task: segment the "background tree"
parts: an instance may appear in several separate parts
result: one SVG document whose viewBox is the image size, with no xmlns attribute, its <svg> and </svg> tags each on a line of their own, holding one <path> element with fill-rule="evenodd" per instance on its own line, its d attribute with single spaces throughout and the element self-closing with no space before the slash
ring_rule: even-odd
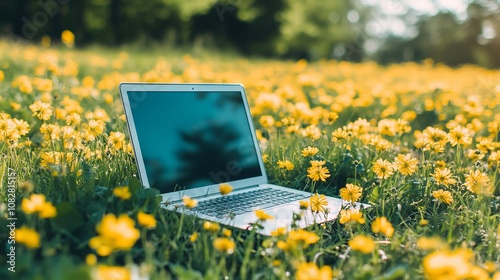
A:
<svg viewBox="0 0 500 280">
<path fill-rule="evenodd" d="M 262 0 L 209 0 L 203 1 L 157 0 L 144 1 L 134 0 L 20 0 L 0 2 L 0 34 L 17 40 L 38 41 L 44 36 L 49 36 L 57 44 L 62 31 L 68 29 L 75 33 L 77 47 L 95 43 L 116 46 L 131 43 L 144 46 L 165 44 L 171 47 L 192 47 L 193 45 L 220 50 L 233 49 L 248 55 L 272 56 L 295 59 L 302 58 L 312 59 L 331 58 L 358 61 L 372 59 L 382 63 L 388 63 L 411 60 L 418 61 L 426 58 L 452 65 L 475 63 L 489 67 L 500 67 L 500 56 L 497 51 L 500 47 L 500 4 L 497 0 L 475 0 L 468 2 L 466 11 L 461 15 L 445 9 L 439 10 L 438 2 L 434 3 L 436 10 L 430 14 L 417 11 L 413 2 L 369 1 L 356 0 L 326 1 L 315 0 L 305 1 L 281 0 L 270 1 Z M 403 33 L 390 32 L 395 23 L 407 27 Z M 399 11 L 384 11 L 384 6 L 397 5 Z M 374 25 L 378 25 L 379 32 L 370 32 Z"/>
</svg>

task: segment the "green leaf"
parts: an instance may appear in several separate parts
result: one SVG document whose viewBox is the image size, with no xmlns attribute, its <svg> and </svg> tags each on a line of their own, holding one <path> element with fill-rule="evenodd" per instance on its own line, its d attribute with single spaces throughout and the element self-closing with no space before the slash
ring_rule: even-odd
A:
<svg viewBox="0 0 500 280">
<path fill-rule="evenodd" d="M 140 190 L 141 189 L 143 189 L 143 187 L 140 182 L 137 178 L 131 178 L 128 182 L 128 186 L 131 193 L 133 194 Z"/>
<path fill-rule="evenodd" d="M 106 211 L 106 205 L 102 202 L 97 201 L 93 201 L 88 204 L 84 209 L 85 214 L 88 218 L 96 223 L 101 220 L 102 217 Z"/>
<path fill-rule="evenodd" d="M 90 276 L 89 269 L 84 266 L 76 266 L 72 260 L 67 256 L 60 256 L 62 257 L 50 258 L 46 259 L 43 264 L 43 268 L 46 279 L 63 280 L 67 280 L 80 279 L 84 280 L 87 279 L 91 279 Z"/>
<path fill-rule="evenodd" d="M 137 191 L 137 197 L 142 198 L 148 199 L 149 198 L 154 198 L 160 194 L 159 190 L 152 188 L 142 188 Z"/>
<path fill-rule="evenodd" d="M 202 274 L 196 270 L 190 269 L 185 268 L 179 265 L 171 265 L 171 269 L 175 276 L 177 276 L 176 278 L 180 280 L 202 280 L 203 278 Z"/>
<path fill-rule="evenodd" d="M 380 279 L 383 280 L 390 280 L 405 279 L 405 276 L 408 275 L 408 266 L 404 264 L 400 264 L 391 268 L 384 273 Z"/>
<path fill-rule="evenodd" d="M 73 205 L 67 202 L 61 202 L 56 206 L 57 212 L 56 217 L 52 219 L 53 224 L 56 226 L 69 232 L 71 232 L 83 225 L 83 218 L 81 214 L 77 211 Z"/>
<path fill-rule="evenodd" d="M 106 199 L 111 191 L 109 187 L 99 186 L 95 186 L 94 191 L 95 196 L 101 198 Z"/>
<path fill-rule="evenodd" d="M 372 191 L 368 198 L 368 200 L 370 203 L 371 204 L 376 204 L 378 202 L 379 196 L 379 186 L 376 186 Z"/>
</svg>

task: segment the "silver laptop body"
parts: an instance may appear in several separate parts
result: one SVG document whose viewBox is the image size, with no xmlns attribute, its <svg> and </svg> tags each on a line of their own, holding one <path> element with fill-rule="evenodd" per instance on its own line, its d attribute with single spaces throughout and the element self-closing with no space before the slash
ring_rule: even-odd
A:
<svg viewBox="0 0 500 280">
<path fill-rule="evenodd" d="M 284 227 L 289 231 L 295 212 L 303 217 L 295 224 L 299 227 L 306 227 L 314 223 L 320 223 L 337 218 L 342 206 L 342 199 L 327 197 L 328 204 L 326 213 L 313 213 L 309 210 L 300 210 L 299 200 L 309 200 L 311 193 L 269 184 L 254 128 L 244 88 L 239 84 L 165 84 L 143 83 L 121 83 L 120 91 L 141 182 L 144 187 L 160 189 L 163 207 L 169 210 L 186 211 L 182 206 L 184 195 L 194 199 L 201 203 L 221 197 L 218 186 L 222 183 L 228 183 L 233 187 L 233 191 L 224 197 L 250 192 L 245 199 L 251 199 L 256 194 L 263 192 L 268 196 L 282 192 L 293 193 L 283 200 L 277 205 L 255 206 L 252 210 L 261 209 L 275 218 L 262 223 L 263 229 L 258 232 L 268 235 L 277 228 Z M 244 213 L 237 211 L 215 215 L 200 211 L 195 207 L 188 211 L 201 218 L 239 228 L 247 229 L 258 220 L 253 211 Z"/>
</svg>

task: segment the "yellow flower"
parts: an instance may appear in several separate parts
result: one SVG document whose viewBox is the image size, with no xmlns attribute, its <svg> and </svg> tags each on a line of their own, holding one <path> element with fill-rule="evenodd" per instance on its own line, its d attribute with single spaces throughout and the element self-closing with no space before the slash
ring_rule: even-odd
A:
<svg viewBox="0 0 500 280">
<path fill-rule="evenodd" d="M 437 184 L 447 186 L 451 185 L 456 183 L 456 180 L 452 178 L 453 175 L 449 169 L 445 167 L 441 168 L 436 168 L 435 172 L 431 174 Z"/>
<path fill-rule="evenodd" d="M 340 195 L 342 199 L 352 203 L 356 202 L 361 197 L 362 193 L 362 188 L 353 184 L 348 183 L 347 185 L 346 183 L 346 187 L 340 189 Z"/>
<path fill-rule="evenodd" d="M 31 104 L 29 107 L 32 112 L 33 112 L 33 116 L 35 116 L 40 119 L 45 121 L 49 120 L 52 115 L 53 111 L 50 105 L 50 104 L 39 101 L 35 101 L 35 103 Z"/>
<path fill-rule="evenodd" d="M 375 243 L 372 237 L 363 235 L 358 235 L 349 240 L 348 243 L 349 247 L 350 246 L 352 250 L 360 252 L 364 254 L 369 254 L 373 252 L 375 248 Z"/>
<path fill-rule="evenodd" d="M 131 198 L 131 194 L 129 189 L 128 186 L 123 186 L 121 187 L 115 187 L 113 190 L 113 194 L 117 197 L 123 200 L 127 200 Z"/>
<path fill-rule="evenodd" d="M 230 193 L 233 189 L 231 185 L 227 183 L 223 183 L 219 185 L 219 191 L 222 195 L 226 195 Z"/>
<path fill-rule="evenodd" d="M 271 236 L 275 236 L 276 237 L 285 235 L 287 231 L 285 227 L 281 227 L 277 228 L 275 230 L 271 231 Z"/>
<path fill-rule="evenodd" d="M 471 264 L 467 277 L 467 279 L 488 279 L 486 280 L 492 279 L 489 277 L 489 273 L 486 270 L 481 267 L 474 265 Z"/>
<path fill-rule="evenodd" d="M 351 226 L 357 223 L 361 224 L 365 224 L 365 220 L 363 217 L 363 213 L 361 212 L 357 209 L 352 208 L 352 209 L 341 210 L 339 223 L 341 224 L 345 224 L 347 226 Z"/>
<path fill-rule="evenodd" d="M 326 167 L 318 166 L 312 166 L 307 169 L 308 176 L 307 174 L 307 176 L 314 181 L 318 181 L 320 180 L 324 182 L 328 177 L 329 179 L 330 175 L 329 171 Z"/>
<path fill-rule="evenodd" d="M 429 222 L 429 221 L 425 219 L 421 219 L 419 222 L 419 225 L 422 226 L 427 226 Z"/>
<path fill-rule="evenodd" d="M 96 226 L 96 230 L 99 235 L 90 239 L 89 246 L 95 250 L 99 256 L 107 256 L 117 250 L 129 250 L 135 243 L 140 236 L 139 230 L 135 228 L 133 219 L 123 214 L 117 217 L 113 214 L 106 214 L 103 218 L 100 223 Z"/>
<path fill-rule="evenodd" d="M 414 142 L 414 146 L 418 149 L 422 149 L 421 150 L 425 151 L 429 150 L 431 143 L 427 140 L 429 139 L 423 138 L 419 138 Z"/>
<path fill-rule="evenodd" d="M 198 201 L 189 197 L 189 196 L 184 195 L 182 199 L 183 201 L 184 206 L 189 209 L 191 209 L 197 206 L 198 205 Z"/>
<path fill-rule="evenodd" d="M 215 238 L 213 242 L 213 245 L 216 250 L 223 252 L 227 254 L 233 254 L 235 249 L 235 242 L 232 240 L 228 238 Z"/>
<path fill-rule="evenodd" d="M 340 140 L 346 139 L 351 136 L 350 135 L 346 130 L 345 128 L 338 128 L 338 129 L 332 132 L 332 141 L 335 142 L 339 141 Z"/>
<path fill-rule="evenodd" d="M 124 267 L 114 266 L 99 265 L 97 269 L 96 276 L 97 280 L 130 280 L 132 279 L 131 275 L 130 270 Z"/>
<path fill-rule="evenodd" d="M 105 125 L 104 121 L 91 119 L 86 126 L 86 128 L 85 132 L 89 135 L 91 140 L 92 140 L 99 135 L 101 135 L 104 131 Z"/>
<path fill-rule="evenodd" d="M 75 36 L 70 30 L 64 30 L 61 35 L 61 41 L 68 47 L 72 47 L 74 46 Z"/>
<path fill-rule="evenodd" d="M 480 150 L 484 153 L 489 153 L 487 152 L 491 151 L 495 150 L 495 146 L 492 139 L 488 138 L 482 138 L 478 141 L 480 142 L 476 144 L 476 148 Z"/>
<path fill-rule="evenodd" d="M 5 75 L 4 71 L 0 70 L 0 82 L 2 82 L 4 80 L 5 76 Z"/>
<path fill-rule="evenodd" d="M 417 247 L 422 250 L 440 250 L 447 249 L 448 245 L 444 240 L 439 237 L 420 237 L 417 241 Z"/>
<path fill-rule="evenodd" d="M 93 254 L 87 254 L 86 259 L 85 257 L 86 263 L 87 265 L 92 266 L 96 264 L 97 262 L 97 257 Z"/>
<path fill-rule="evenodd" d="M 19 184 L 19 188 L 21 191 L 28 192 L 28 193 L 34 190 L 34 185 L 32 181 L 24 181 Z"/>
<path fill-rule="evenodd" d="M 489 272 L 492 273 L 496 271 L 497 267 L 496 263 L 492 261 L 486 261 L 484 264 L 484 269 Z"/>
<path fill-rule="evenodd" d="M 41 153 L 40 156 L 41 160 L 40 165 L 42 168 L 46 168 L 53 164 L 56 164 L 56 154 L 53 152 L 43 152 L 45 153 Z"/>
<path fill-rule="evenodd" d="M 433 152 L 438 153 L 443 153 L 444 151 L 444 145 L 440 143 L 432 143 L 430 146 L 430 148 Z"/>
<path fill-rule="evenodd" d="M 232 233 L 233 232 L 229 229 L 225 228 L 222 230 L 222 235 L 226 237 L 230 237 Z"/>
<path fill-rule="evenodd" d="M 269 156 L 268 154 L 262 154 L 262 160 L 264 163 L 268 162 Z"/>
<path fill-rule="evenodd" d="M 90 76 L 85 76 L 82 80 L 82 86 L 89 88 L 92 88 L 94 85 L 95 84 L 95 80 Z"/>
<path fill-rule="evenodd" d="M 319 148 L 309 146 L 303 149 L 302 150 L 301 155 L 304 157 L 311 157 L 315 155 L 319 152 Z"/>
<path fill-rule="evenodd" d="M 427 279 L 443 280 L 454 279 L 466 279 L 472 268 L 470 261 L 473 258 L 474 254 L 470 249 L 458 249 L 453 251 L 436 251 L 426 256 L 423 260 L 423 264 L 424 274 Z"/>
<path fill-rule="evenodd" d="M 481 160 L 485 157 L 485 153 L 478 149 L 469 149 L 467 153 L 467 157 L 471 159 L 472 161 L 476 162 Z"/>
<path fill-rule="evenodd" d="M 10 101 L 10 108 L 12 108 L 12 110 L 16 111 L 20 109 L 21 109 L 21 104 L 20 104 L 16 102 L 12 101 L 11 103 Z"/>
<path fill-rule="evenodd" d="M 326 161 L 318 160 L 311 160 L 310 163 L 311 167 L 320 167 L 326 164 Z"/>
<path fill-rule="evenodd" d="M 198 238 L 199 234 L 196 232 L 195 232 L 191 234 L 189 238 L 190 242 L 195 243 Z"/>
<path fill-rule="evenodd" d="M 154 215 L 143 213 L 145 212 L 140 211 L 137 216 L 138 222 L 140 225 L 148 229 L 152 229 L 155 228 L 157 223 L 155 218 Z"/>
<path fill-rule="evenodd" d="M 404 155 L 400 154 L 395 159 L 394 164 L 397 170 L 402 174 L 407 176 L 413 174 L 417 169 L 418 160 L 415 158 L 411 158 L 411 155 L 409 154 Z"/>
<path fill-rule="evenodd" d="M 416 112 L 411 110 L 409 111 L 407 111 L 403 112 L 402 117 L 404 119 L 410 121 L 414 120 L 417 116 Z"/>
<path fill-rule="evenodd" d="M 288 251 L 290 249 L 288 243 L 282 240 L 280 240 L 276 243 L 276 247 L 281 250 L 284 251 Z"/>
<path fill-rule="evenodd" d="M 109 94 L 104 94 L 103 99 L 107 104 L 113 104 L 113 97 L 112 95 L 108 93 Z"/>
<path fill-rule="evenodd" d="M 290 160 L 286 160 L 282 161 L 280 159 L 277 163 L 279 167 L 279 168 L 289 170 L 289 171 L 294 169 L 294 164 L 289 161 Z"/>
<path fill-rule="evenodd" d="M 470 169 L 469 174 L 465 174 L 465 181 L 464 185 L 466 186 L 468 190 L 476 194 L 489 195 L 493 194 L 493 184 L 491 184 L 490 180 L 487 174 L 477 170 L 473 171 L 471 170 Z"/>
<path fill-rule="evenodd" d="M 378 126 L 378 130 L 380 134 L 381 135 L 385 135 L 392 136 L 396 135 L 397 129 L 397 121 L 393 119 L 383 119 L 379 121 Z"/>
<path fill-rule="evenodd" d="M 379 136 L 374 136 L 370 141 L 370 145 L 374 145 L 376 148 L 376 150 L 382 152 L 390 149 L 392 144 L 388 140 L 384 139 Z"/>
<path fill-rule="evenodd" d="M 320 268 L 314 263 L 300 263 L 297 267 L 297 269 L 295 279 L 298 280 L 331 280 L 333 276 L 333 272 L 331 267 L 326 265 Z"/>
<path fill-rule="evenodd" d="M 274 118 L 272 116 L 268 115 L 264 115 L 260 117 L 259 122 L 263 128 L 269 128 L 273 126 L 275 122 Z"/>
<path fill-rule="evenodd" d="M 394 172 L 392 164 L 389 161 L 381 159 L 377 159 L 372 168 L 372 169 L 376 175 L 379 179 L 386 179 L 390 177 Z"/>
<path fill-rule="evenodd" d="M 305 201 L 299 201 L 300 208 L 301 210 L 305 210 L 309 208 L 309 201 L 303 200 Z"/>
<path fill-rule="evenodd" d="M 317 193 L 310 197 L 310 206 L 312 211 L 315 212 L 325 212 L 327 208 L 324 206 L 328 206 L 328 202 L 324 194 L 320 195 L 318 195 Z"/>
<path fill-rule="evenodd" d="M 42 218 L 51 218 L 56 216 L 57 212 L 55 207 L 50 202 L 46 202 L 44 194 L 31 194 L 30 199 L 23 198 L 21 205 L 22 210 L 27 214 L 38 214 Z"/>
<path fill-rule="evenodd" d="M 72 114 L 68 114 L 65 119 L 67 125 L 71 125 L 75 126 L 79 124 L 80 124 L 81 120 L 81 116 L 79 114 L 75 113 L 70 113 Z"/>
<path fill-rule="evenodd" d="M 21 136 L 28 134 L 29 130 L 29 125 L 26 121 L 22 120 L 19 120 L 14 118 L 12 121 L 15 125 L 15 129 L 17 129 L 17 133 Z"/>
<path fill-rule="evenodd" d="M 317 243 L 320 239 L 318 235 L 317 236 L 314 232 L 310 232 L 303 229 L 297 229 L 299 230 L 294 230 L 290 231 L 287 240 L 287 247 L 289 248 L 293 248 L 298 247 L 296 246 L 301 244 L 302 248 L 307 248 L 309 245 Z"/>
<path fill-rule="evenodd" d="M 20 91 L 27 94 L 31 94 L 33 91 L 33 89 L 30 78 L 29 77 L 25 75 L 22 75 L 17 77 L 12 81 L 11 86 L 14 88 L 18 87 Z"/>
<path fill-rule="evenodd" d="M 264 210 L 258 209 L 259 210 L 254 210 L 254 212 L 259 221 L 264 221 L 274 219 L 274 217 L 266 213 Z"/>
<path fill-rule="evenodd" d="M 116 150 L 122 149 L 124 147 L 125 141 L 125 134 L 120 132 L 110 132 L 110 134 L 108 138 L 108 142 L 111 147 Z"/>
<path fill-rule="evenodd" d="M 450 192 L 448 191 L 442 190 L 438 190 L 432 192 L 433 197 L 438 200 L 449 205 L 449 204 L 453 203 L 453 198 Z"/>
<path fill-rule="evenodd" d="M 331 124 L 335 122 L 339 117 L 339 115 L 337 113 L 333 112 L 329 112 L 322 117 L 324 117 L 323 122 L 327 124 Z"/>
<path fill-rule="evenodd" d="M 203 225 L 203 228 L 208 231 L 214 232 L 218 232 L 220 229 L 220 228 L 219 224 L 215 222 L 205 221 Z"/>
<path fill-rule="evenodd" d="M 10 119 L 0 119 L 0 140 L 3 140 L 9 135 L 16 129 L 16 126 L 14 122 Z"/>
<path fill-rule="evenodd" d="M 33 229 L 29 228 L 25 226 L 22 226 L 22 227 L 15 230 L 15 241 L 18 243 L 23 244 L 27 247 L 31 249 L 36 249 L 40 247 L 40 237 L 38 233 Z"/>
<path fill-rule="evenodd" d="M 452 146 L 460 145 L 467 146 L 471 144 L 472 143 L 472 139 L 470 131 L 466 128 L 464 128 L 459 125 L 454 128 L 448 133 L 448 137 L 449 141 Z"/>
<path fill-rule="evenodd" d="M 394 231 L 394 229 L 392 225 L 387 219 L 386 217 L 377 217 L 373 223 L 372 224 L 372 229 L 373 233 L 381 233 L 388 237 L 390 237 L 393 235 Z"/>
<path fill-rule="evenodd" d="M 314 141 L 320 138 L 321 136 L 321 132 L 319 128 L 315 125 L 311 125 L 302 130 L 302 135 L 311 139 Z"/>
<path fill-rule="evenodd" d="M 436 127 L 431 127 L 429 126 L 422 131 L 422 135 L 426 141 L 430 144 L 437 143 L 444 145 L 447 143 L 448 139 L 448 135 L 442 130 Z"/>
</svg>

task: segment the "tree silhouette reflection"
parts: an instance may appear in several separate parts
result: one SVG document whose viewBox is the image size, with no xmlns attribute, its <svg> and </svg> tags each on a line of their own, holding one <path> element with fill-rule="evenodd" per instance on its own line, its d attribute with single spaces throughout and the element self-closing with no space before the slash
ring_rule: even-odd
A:
<svg viewBox="0 0 500 280">
<path fill-rule="evenodd" d="M 162 192 L 168 192 L 205 186 L 262 175 L 257 156 L 242 97 L 238 92 L 199 92 L 197 93 L 184 93 L 176 95 L 173 100 L 167 100 L 168 95 L 160 95 L 166 99 L 151 104 L 143 109 L 146 113 L 146 108 L 164 106 L 162 113 L 165 120 L 163 129 L 153 134 L 151 130 L 144 129 L 143 135 L 148 135 L 143 155 L 150 186 L 158 189 Z M 158 147 L 157 152 L 153 147 Z"/>
</svg>

